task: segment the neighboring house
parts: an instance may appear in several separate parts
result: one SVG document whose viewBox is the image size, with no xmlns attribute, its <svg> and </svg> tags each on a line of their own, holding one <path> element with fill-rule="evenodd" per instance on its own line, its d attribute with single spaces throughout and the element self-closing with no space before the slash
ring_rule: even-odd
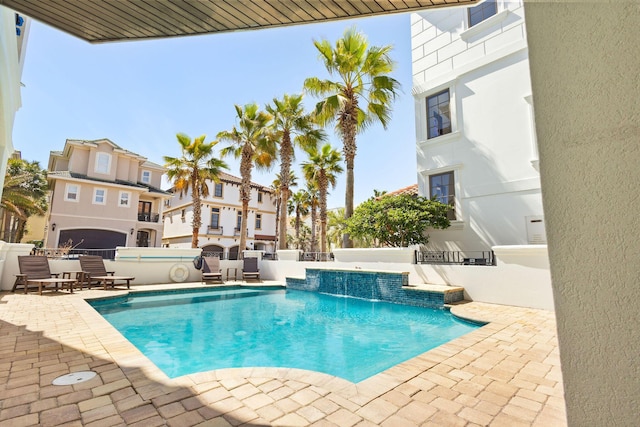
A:
<svg viewBox="0 0 640 427">
<path fill-rule="evenodd" d="M 419 193 L 451 205 L 449 229 L 430 231 L 430 246 L 436 249 L 484 250 L 494 245 L 546 244 L 534 120 L 523 1 L 488 0 L 472 8 L 449 8 L 411 14 L 413 92 L 416 108 L 417 164 Z"/>
<path fill-rule="evenodd" d="M 199 246 L 206 252 L 213 252 L 225 259 L 238 259 L 242 207 L 240 199 L 240 190 L 241 178 L 222 172 L 219 183 L 209 182 L 209 197 L 202 199 L 202 224 L 199 235 Z M 275 253 L 276 235 L 276 199 L 272 189 L 252 182 L 248 222 L 247 249 L 262 250 L 269 254 Z M 169 247 L 191 247 L 192 235 L 193 207 L 191 193 L 181 195 L 177 190 L 166 203 L 164 210 L 164 222 L 163 245 Z"/>
<path fill-rule="evenodd" d="M 107 138 L 93 141 L 67 140 L 62 151 L 52 151 L 50 155 L 48 177 L 51 193 L 45 247 L 52 248 L 69 245 L 79 249 L 111 249 L 117 246 L 134 247 L 161 247 L 162 225 L 160 220 L 164 203 L 171 195 L 160 189 L 161 181 L 165 169 L 161 166 L 148 161 L 143 157 L 120 147 Z"/>
</svg>

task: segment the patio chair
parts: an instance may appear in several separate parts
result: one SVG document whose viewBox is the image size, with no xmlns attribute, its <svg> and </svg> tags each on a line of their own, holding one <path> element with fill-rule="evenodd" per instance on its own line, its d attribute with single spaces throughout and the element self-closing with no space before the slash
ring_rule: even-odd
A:
<svg viewBox="0 0 640 427">
<path fill-rule="evenodd" d="M 202 257 L 202 282 L 214 281 L 218 281 L 219 283 L 223 283 L 222 275 L 220 265 L 220 259 L 217 257 Z"/>
<path fill-rule="evenodd" d="M 251 258 L 244 258 L 243 261 L 242 277 L 244 281 L 245 280 L 252 278 L 260 281 L 260 275 L 258 265 L 258 259 L 254 257 Z"/>
<path fill-rule="evenodd" d="M 45 288 L 49 285 L 54 285 L 56 293 L 58 290 L 58 285 L 62 288 L 66 285 L 70 293 L 73 293 L 73 286 L 77 283 L 77 279 L 67 278 L 60 278 L 58 273 L 51 273 L 47 257 L 41 256 L 30 256 L 18 256 L 18 261 L 20 273 L 16 275 L 16 280 L 12 289 L 12 293 L 20 286 L 24 287 L 24 294 L 28 292 L 29 285 L 37 285 L 39 294 L 42 295 L 43 288 Z"/>
<path fill-rule="evenodd" d="M 102 257 L 93 255 L 80 255 L 79 258 L 81 269 L 84 273 L 84 281 L 89 289 L 93 285 L 98 285 L 102 284 L 106 291 L 108 286 L 115 287 L 119 282 L 126 283 L 128 289 L 130 289 L 130 281 L 135 279 L 134 277 L 126 276 L 114 276 L 114 272 L 107 272 Z"/>
</svg>

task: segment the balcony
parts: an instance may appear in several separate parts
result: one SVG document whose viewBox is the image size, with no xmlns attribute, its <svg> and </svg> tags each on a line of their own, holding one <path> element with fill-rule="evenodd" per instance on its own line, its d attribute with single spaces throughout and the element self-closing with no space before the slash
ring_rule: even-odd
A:
<svg viewBox="0 0 640 427">
<path fill-rule="evenodd" d="M 234 236 L 240 236 L 240 228 L 236 227 L 234 229 Z M 249 237 L 250 237 L 249 234 L 249 229 L 247 229 L 247 233 L 246 236 Z"/>
<path fill-rule="evenodd" d="M 138 213 L 138 221 L 141 222 L 152 222 L 156 223 L 159 222 L 159 213 Z"/>
<path fill-rule="evenodd" d="M 215 228 L 217 227 L 208 226 L 207 229 L 207 234 L 210 235 L 223 235 L 223 226 Z"/>
</svg>

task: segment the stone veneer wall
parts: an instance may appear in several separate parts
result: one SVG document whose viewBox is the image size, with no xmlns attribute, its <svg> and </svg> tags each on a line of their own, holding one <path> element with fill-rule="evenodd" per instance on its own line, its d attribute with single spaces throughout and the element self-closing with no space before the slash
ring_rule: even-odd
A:
<svg viewBox="0 0 640 427">
<path fill-rule="evenodd" d="M 336 295 L 341 295 L 423 307 L 442 308 L 445 303 L 460 301 L 464 298 L 462 289 L 458 292 L 445 292 L 408 288 L 408 272 L 391 272 L 369 271 L 312 269 L 306 268 L 306 278 L 286 278 L 286 286 L 290 289 L 319 292 Z"/>
</svg>

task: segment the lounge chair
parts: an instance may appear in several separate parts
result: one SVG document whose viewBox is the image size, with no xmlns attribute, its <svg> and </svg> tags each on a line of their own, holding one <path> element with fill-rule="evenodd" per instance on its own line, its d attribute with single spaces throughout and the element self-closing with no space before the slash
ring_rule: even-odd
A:
<svg viewBox="0 0 640 427">
<path fill-rule="evenodd" d="M 48 260 L 45 256 L 18 256 L 18 261 L 20 274 L 16 275 L 16 280 L 12 289 L 12 293 L 20 286 L 24 286 L 24 294 L 28 292 L 29 285 L 37 285 L 39 294 L 42 295 L 43 288 L 51 285 L 55 285 L 55 291 L 58 291 L 58 285 L 62 288 L 66 285 L 70 293 L 73 293 L 73 286 L 77 283 L 77 279 L 67 278 L 59 278 L 59 273 L 51 273 Z"/>
<path fill-rule="evenodd" d="M 245 280 L 252 278 L 260 281 L 260 275 L 258 265 L 258 259 L 254 257 L 251 258 L 244 258 L 243 261 L 242 277 L 244 281 Z"/>
<path fill-rule="evenodd" d="M 130 281 L 135 279 L 134 277 L 126 276 L 114 276 L 114 272 L 107 272 L 102 257 L 93 255 L 80 255 L 79 258 L 80 264 L 85 277 L 84 281 L 89 289 L 93 285 L 98 285 L 102 284 L 106 291 L 108 286 L 114 287 L 118 284 L 115 282 L 122 282 L 123 285 L 125 281 L 128 289 L 130 289 Z"/>
<path fill-rule="evenodd" d="M 213 281 L 217 281 L 223 283 L 222 275 L 220 265 L 220 259 L 217 257 L 203 257 L 202 270 L 202 282 Z"/>
</svg>

